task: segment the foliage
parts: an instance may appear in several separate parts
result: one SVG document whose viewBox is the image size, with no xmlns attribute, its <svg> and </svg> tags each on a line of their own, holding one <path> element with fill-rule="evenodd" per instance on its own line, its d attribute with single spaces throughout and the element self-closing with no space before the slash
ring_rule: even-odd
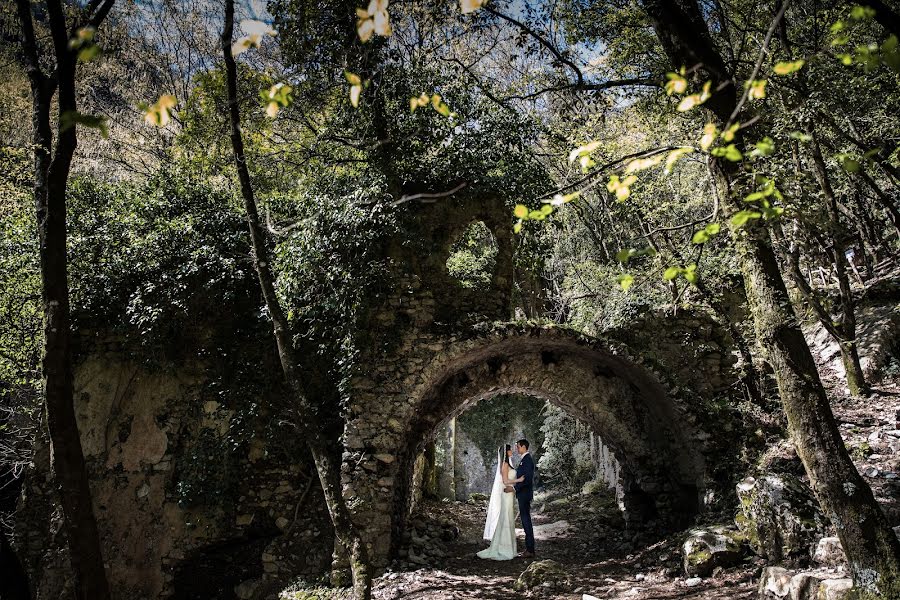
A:
<svg viewBox="0 0 900 600">
<path fill-rule="evenodd" d="M 544 409 L 544 421 L 540 429 L 544 435 L 543 453 L 537 461 L 542 477 L 548 485 L 573 491 L 580 490 L 585 483 L 593 478 L 594 472 L 589 450 L 589 440 L 590 430 L 562 409 L 548 403 Z"/>
<path fill-rule="evenodd" d="M 40 276 L 37 261 L 37 245 L 35 220 L 32 201 L 28 192 L 31 172 L 25 152 L 9 148 L 0 148 L 0 270 L 0 393 L 4 396 L 16 389 L 37 391 L 39 383 L 40 346 L 42 337 L 41 327 Z"/>
<path fill-rule="evenodd" d="M 91 328 L 97 321 L 149 347 L 162 347 L 177 355 L 185 337 L 201 335 L 198 315 L 208 315 L 210 323 L 219 318 L 232 318 L 231 312 L 220 315 L 221 307 L 256 305 L 258 298 L 248 254 L 248 246 L 242 217 L 231 197 L 177 172 L 164 172 L 142 184 L 103 184 L 91 178 L 76 179 L 70 187 L 70 251 L 72 302 L 76 328 Z M 262 320 L 257 311 L 249 309 L 256 319 Z"/>
<path fill-rule="evenodd" d="M 464 288 L 488 291 L 496 263 L 497 246 L 492 234 L 485 224 L 479 221 L 472 224 L 466 230 L 456 241 L 451 248 L 451 253 L 447 261 L 448 274 L 459 281 Z"/>
</svg>

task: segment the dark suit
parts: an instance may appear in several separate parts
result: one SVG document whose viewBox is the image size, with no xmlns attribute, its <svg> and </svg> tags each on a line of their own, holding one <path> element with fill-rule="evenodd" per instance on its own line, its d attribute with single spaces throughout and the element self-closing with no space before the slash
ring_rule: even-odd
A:
<svg viewBox="0 0 900 600">
<path fill-rule="evenodd" d="M 516 470 L 516 478 L 523 477 L 523 481 L 516 483 L 515 486 L 516 493 L 522 525 L 525 535 L 526 550 L 533 553 L 535 550 L 535 544 L 530 509 L 533 496 L 534 462 L 530 453 L 526 453 L 523 457 Z"/>
</svg>

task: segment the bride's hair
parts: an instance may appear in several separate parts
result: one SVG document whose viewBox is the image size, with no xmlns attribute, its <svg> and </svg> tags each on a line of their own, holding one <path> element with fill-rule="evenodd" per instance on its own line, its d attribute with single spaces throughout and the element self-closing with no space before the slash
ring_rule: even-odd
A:
<svg viewBox="0 0 900 600">
<path fill-rule="evenodd" d="M 498 450 L 498 463 L 507 462 L 509 465 L 510 461 L 507 453 L 511 450 L 511 444 L 506 444 L 499 447 Z"/>
</svg>

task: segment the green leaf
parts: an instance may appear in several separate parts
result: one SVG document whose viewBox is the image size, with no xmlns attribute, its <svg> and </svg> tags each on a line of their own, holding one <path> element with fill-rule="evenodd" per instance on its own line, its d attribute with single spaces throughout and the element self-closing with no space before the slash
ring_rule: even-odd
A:
<svg viewBox="0 0 900 600">
<path fill-rule="evenodd" d="M 861 166 L 859 162 L 853 159 L 848 159 L 843 160 L 842 166 L 845 170 L 852 173 L 856 173 L 861 170 Z"/>
<path fill-rule="evenodd" d="M 705 230 L 700 230 L 695 232 L 692 238 L 692 243 L 697 244 L 701 244 L 705 243 L 709 240 L 709 236 Z"/>
<path fill-rule="evenodd" d="M 747 195 L 744 199 L 745 202 L 755 202 L 762 199 L 767 195 L 763 192 L 757 191 Z"/>
<path fill-rule="evenodd" d="M 664 87 L 667 95 L 678 94 L 682 94 L 686 92 L 687 88 L 687 81 L 681 74 L 670 72 L 666 74 L 667 81 Z"/>
<path fill-rule="evenodd" d="M 517 234 L 521 232 L 522 228 L 523 225 L 521 220 L 514 224 L 513 231 Z"/>
<path fill-rule="evenodd" d="M 522 219 L 526 219 L 530 210 L 525 206 L 521 204 L 517 204 L 514 209 L 514 214 L 516 218 Z"/>
<path fill-rule="evenodd" d="M 797 72 L 804 66 L 805 62 L 802 58 L 794 61 L 779 62 L 774 65 L 773 71 L 776 75 L 785 76 Z"/>
<path fill-rule="evenodd" d="M 717 235 L 720 231 L 721 227 L 719 223 L 711 223 L 706 225 L 704 229 L 707 234 L 712 235 Z"/>
<path fill-rule="evenodd" d="M 60 114 L 60 123 L 62 132 L 78 125 L 99 130 L 102 137 L 108 138 L 108 130 L 105 117 L 81 113 L 77 111 L 67 111 Z"/>
<path fill-rule="evenodd" d="M 727 146 L 714 148 L 711 152 L 712 155 L 718 157 L 723 157 L 730 161 L 735 162 L 742 160 L 743 156 L 734 143 Z"/>
<path fill-rule="evenodd" d="M 78 51 L 77 60 L 83 63 L 89 62 L 101 54 L 101 50 L 99 46 L 95 44 L 91 44 L 83 47 Z"/>
<path fill-rule="evenodd" d="M 684 271 L 684 276 L 686 280 L 692 284 L 696 284 L 698 280 L 698 276 L 695 270 L 689 268 Z"/>
<path fill-rule="evenodd" d="M 767 136 L 753 145 L 755 149 L 751 152 L 751 156 L 756 157 L 765 156 L 769 156 L 773 154 L 775 150 L 774 140 Z"/>
<path fill-rule="evenodd" d="M 737 132 L 740 128 L 740 123 L 736 123 L 721 133 L 722 141 L 729 142 L 733 141 L 735 136 Z"/>
<path fill-rule="evenodd" d="M 664 171 L 667 175 L 671 173 L 673 168 L 677 161 L 687 154 L 693 152 L 693 148 L 689 147 L 680 147 L 670 152 L 667 157 L 665 162 Z"/>
<path fill-rule="evenodd" d="M 665 280 L 670 281 L 676 278 L 680 274 L 681 270 L 678 266 L 669 266 L 664 272 L 663 277 Z"/>
<path fill-rule="evenodd" d="M 632 257 L 634 253 L 633 249 L 621 249 L 616 254 L 616 260 L 621 263 L 627 263 L 630 258 Z"/>
<path fill-rule="evenodd" d="M 633 285 L 634 281 L 634 277 L 629 274 L 621 274 L 616 278 L 623 291 L 627 292 L 629 288 Z"/>
<path fill-rule="evenodd" d="M 804 132 L 800 131 L 792 131 L 788 134 L 790 138 L 803 142 L 808 142 L 812 140 L 812 137 L 808 134 Z"/>
<path fill-rule="evenodd" d="M 571 151 L 568 158 L 569 162 L 573 162 L 577 159 L 589 155 L 601 146 L 601 142 L 595 141 L 579 147 Z"/>
<path fill-rule="evenodd" d="M 763 79 L 748 81 L 749 92 L 748 90 L 748 99 L 752 100 L 759 99 L 764 99 L 766 96 L 766 92 L 767 80 Z"/>
<path fill-rule="evenodd" d="M 731 220 L 731 224 L 736 228 L 741 228 L 751 219 L 757 219 L 761 217 L 761 213 L 756 211 L 742 210 L 734 215 Z"/>
<path fill-rule="evenodd" d="M 855 5 L 851 9 L 850 14 L 850 18 L 857 21 L 870 20 L 876 15 L 876 11 L 869 6 Z"/>
</svg>

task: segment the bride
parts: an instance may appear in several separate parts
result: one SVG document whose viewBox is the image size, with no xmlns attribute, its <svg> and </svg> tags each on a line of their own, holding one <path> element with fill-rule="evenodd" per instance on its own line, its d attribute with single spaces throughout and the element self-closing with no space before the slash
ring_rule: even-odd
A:
<svg viewBox="0 0 900 600">
<path fill-rule="evenodd" d="M 514 510 L 515 502 L 514 484 L 523 479 L 515 479 L 515 473 L 510 464 L 512 453 L 511 446 L 507 444 L 498 448 L 498 465 L 489 503 L 483 538 L 491 541 L 490 547 L 477 553 L 478 558 L 497 560 L 510 560 L 516 556 L 515 514 Z"/>
</svg>

